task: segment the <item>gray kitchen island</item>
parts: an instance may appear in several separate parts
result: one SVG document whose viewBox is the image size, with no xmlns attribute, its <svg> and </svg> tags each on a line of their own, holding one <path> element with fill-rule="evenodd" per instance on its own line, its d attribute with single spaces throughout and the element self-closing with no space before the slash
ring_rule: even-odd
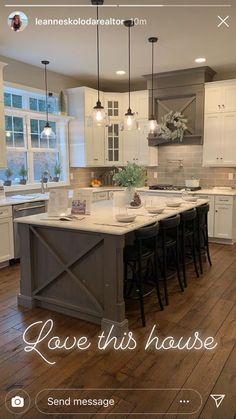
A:
<svg viewBox="0 0 236 419">
<path fill-rule="evenodd" d="M 109 330 L 112 325 L 116 334 L 122 333 L 128 329 L 128 321 L 126 317 L 123 293 L 123 251 L 127 237 L 137 229 L 159 220 L 187 210 L 207 202 L 206 200 L 200 199 L 195 203 L 185 202 L 178 208 L 166 209 L 162 214 L 155 216 L 149 215 L 143 207 L 137 210 L 128 210 L 137 215 L 136 220 L 130 224 L 118 223 L 115 218 L 111 200 L 93 203 L 91 215 L 81 216 L 81 220 L 61 221 L 49 218 L 47 214 L 42 214 L 21 218 L 17 221 L 19 228 L 21 255 L 21 269 L 20 292 L 18 296 L 18 304 L 29 308 L 40 307 L 82 319 L 101 325 L 102 330 Z M 163 203 L 163 198 L 157 197 L 156 200 L 159 205 Z"/>
</svg>

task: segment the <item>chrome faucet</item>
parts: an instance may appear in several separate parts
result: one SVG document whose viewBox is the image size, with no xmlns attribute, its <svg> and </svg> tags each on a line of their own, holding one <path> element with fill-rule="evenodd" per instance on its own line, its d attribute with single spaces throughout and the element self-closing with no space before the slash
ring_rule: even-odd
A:
<svg viewBox="0 0 236 419">
<path fill-rule="evenodd" d="M 44 183 L 43 178 L 41 178 L 41 193 L 44 194 L 48 189 L 47 181 L 46 183 L 45 181 Z"/>
</svg>

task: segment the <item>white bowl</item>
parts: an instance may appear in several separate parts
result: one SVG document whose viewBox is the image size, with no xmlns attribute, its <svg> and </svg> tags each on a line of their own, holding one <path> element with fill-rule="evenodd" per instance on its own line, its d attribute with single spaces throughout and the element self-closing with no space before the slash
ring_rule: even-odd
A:
<svg viewBox="0 0 236 419">
<path fill-rule="evenodd" d="M 124 222 L 128 223 L 129 222 L 133 222 L 136 218 L 136 216 L 134 215 L 118 214 L 116 216 L 116 220 L 120 222 Z"/>
<path fill-rule="evenodd" d="M 149 206 L 147 208 L 146 206 L 146 210 L 150 213 L 153 214 L 160 214 L 164 211 L 165 207 L 157 206 Z"/>
<path fill-rule="evenodd" d="M 169 207 L 179 207 L 183 202 L 182 200 L 174 199 L 168 199 L 170 200 L 166 200 L 166 205 Z"/>
<path fill-rule="evenodd" d="M 187 196 L 182 198 L 184 199 L 184 200 L 188 202 L 197 202 L 197 197 L 191 196 Z"/>
</svg>

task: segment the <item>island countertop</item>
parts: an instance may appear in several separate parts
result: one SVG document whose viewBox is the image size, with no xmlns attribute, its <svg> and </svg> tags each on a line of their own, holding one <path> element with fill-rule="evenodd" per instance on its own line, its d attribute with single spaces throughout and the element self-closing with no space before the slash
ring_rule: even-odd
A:
<svg viewBox="0 0 236 419">
<path fill-rule="evenodd" d="M 141 227 L 143 227 L 153 222 L 161 220 L 170 217 L 208 202 L 206 199 L 198 199 L 197 202 L 189 202 L 183 201 L 180 207 L 170 208 L 166 207 L 163 213 L 158 215 L 149 214 L 143 205 L 140 209 L 128 209 L 128 214 L 136 215 L 135 221 L 130 223 L 122 223 L 117 221 L 115 217 L 116 210 L 113 206 L 112 200 L 106 201 L 96 202 L 92 204 L 91 215 L 81 215 L 78 220 L 68 221 L 61 221 L 57 219 L 50 218 L 47 213 L 40 214 L 26 217 L 19 218 L 15 222 L 24 224 L 58 228 L 75 230 L 114 235 L 124 235 Z M 166 198 L 162 197 L 156 197 L 152 199 L 152 205 L 165 205 Z"/>
</svg>

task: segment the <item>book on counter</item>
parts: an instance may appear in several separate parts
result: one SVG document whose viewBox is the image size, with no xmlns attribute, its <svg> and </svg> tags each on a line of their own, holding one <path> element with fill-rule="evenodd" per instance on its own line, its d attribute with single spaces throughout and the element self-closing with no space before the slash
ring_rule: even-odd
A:
<svg viewBox="0 0 236 419">
<path fill-rule="evenodd" d="M 88 215 L 91 213 L 92 197 L 92 192 L 90 191 L 83 191 L 80 189 L 78 189 L 73 191 L 71 214 L 76 215 L 81 214 L 79 215 L 84 214 Z"/>
</svg>

